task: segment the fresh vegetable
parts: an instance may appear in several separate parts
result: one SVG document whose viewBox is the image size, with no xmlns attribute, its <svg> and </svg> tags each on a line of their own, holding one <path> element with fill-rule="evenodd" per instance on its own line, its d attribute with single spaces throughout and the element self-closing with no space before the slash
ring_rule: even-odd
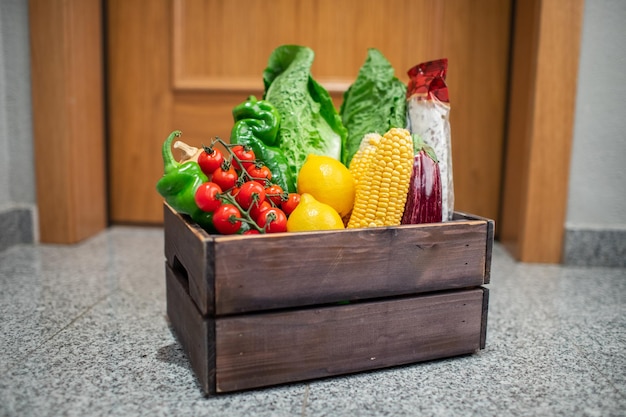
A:
<svg viewBox="0 0 626 417">
<path fill-rule="evenodd" d="M 262 164 L 252 164 L 247 167 L 246 170 L 250 176 L 256 181 L 263 186 L 269 185 L 272 178 L 272 174 L 269 168 Z"/>
<path fill-rule="evenodd" d="M 253 204 L 251 208 L 250 209 L 250 217 L 256 221 L 261 213 L 273 207 L 273 206 L 269 200 L 265 200 L 257 204 Z"/>
<path fill-rule="evenodd" d="M 279 185 L 275 184 L 271 184 L 265 189 L 266 197 L 272 201 L 275 206 L 280 207 L 282 203 L 283 199 L 287 200 L 287 195 L 284 191 Z"/>
<path fill-rule="evenodd" d="M 222 153 L 219 149 L 210 148 L 205 146 L 202 153 L 198 157 L 198 163 L 203 171 L 207 176 L 212 175 L 215 170 L 221 166 L 224 161 L 224 157 Z"/>
<path fill-rule="evenodd" d="M 273 207 L 266 210 L 262 211 L 259 215 L 256 220 L 257 224 L 268 233 L 272 233 L 287 232 L 287 217 L 284 212 L 280 208 Z"/>
<path fill-rule="evenodd" d="M 199 209 L 205 212 L 213 212 L 223 203 L 219 197 L 222 192 L 222 190 L 220 186 L 213 182 L 205 182 L 199 186 L 195 194 L 195 202 Z"/>
<path fill-rule="evenodd" d="M 234 204 L 223 204 L 215 210 L 213 217 L 214 226 L 219 233 L 224 234 L 233 234 L 240 230 L 242 225 L 241 218 L 241 212 Z"/>
<path fill-rule="evenodd" d="M 232 129 L 230 140 L 231 144 L 240 144 L 248 147 L 254 151 L 255 156 L 265 164 L 273 174 L 273 182 L 279 185 L 285 190 L 292 192 L 296 191 L 295 177 L 283 152 L 277 145 L 277 138 L 280 121 L 278 110 L 270 103 L 264 100 L 258 100 L 253 96 L 249 96 L 246 101 L 236 106 L 232 111 L 235 124 Z"/>
<path fill-rule="evenodd" d="M 413 169 L 406 203 L 401 223 L 404 224 L 414 224 L 438 222 L 442 222 L 442 186 L 438 162 L 434 150 L 423 142 L 419 136 L 413 134 L 415 157 L 414 155 Z"/>
<path fill-rule="evenodd" d="M 173 148 L 181 151 L 182 155 L 179 161 L 180 163 L 190 161 L 196 161 L 204 174 L 210 176 L 219 167 L 224 163 L 224 156 L 220 150 L 205 146 L 201 148 L 197 148 L 189 145 L 184 142 L 178 140 L 173 144 Z"/>
<path fill-rule="evenodd" d="M 343 124 L 347 128 L 348 134 L 343 145 L 342 162 L 348 167 L 353 156 L 359 148 L 362 138 L 369 133 L 383 134 L 393 127 L 404 128 L 406 124 L 406 85 L 395 76 L 393 67 L 380 51 L 374 48 L 369 48 L 367 57 L 354 82 L 344 94 L 342 103 L 339 111 Z"/>
<path fill-rule="evenodd" d="M 251 180 L 252 181 L 248 181 L 241 186 L 235 196 L 235 199 L 244 210 L 247 210 L 254 205 L 258 205 L 264 201 L 266 197 L 265 189 L 259 182 Z"/>
<path fill-rule="evenodd" d="M 281 206 L 282 210 L 286 213 L 287 216 L 290 216 L 291 214 L 295 209 L 298 205 L 300 201 L 300 194 L 296 193 L 289 193 L 286 199 L 287 200 L 282 201 Z"/>
<path fill-rule="evenodd" d="M 233 166 L 226 160 L 222 165 L 214 171 L 212 177 L 212 181 L 218 185 L 224 190 L 228 190 L 232 188 L 236 185 L 239 175 Z"/>
<path fill-rule="evenodd" d="M 234 155 L 238 158 L 232 161 L 233 167 L 237 170 L 246 169 L 250 166 L 253 165 L 256 158 L 254 151 L 247 145 L 236 145 L 231 148 Z M 241 164 L 237 162 L 241 160 Z"/>
<path fill-rule="evenodd" d="M 189 216 L 209 232 L 248 234 L 386 226 L 447 220 L 446 209 L 454 196 L 446 196 L 446 174 L 451 181 L 451 166 L 437 161 L 437 147 L 433 151 L 423 134 L 412 137 L 413 130 L 423 130 L 449 151 L 448 101 L 445 77 L 447 60 L 440 60 L 418 65 L 409 71 L 410 81 L 407 87 L 396 77 L 389 61 L 376 48 L 370 48 L 355 81 L 346 92 L 338 112 L 329 93 L 311 76 L 314 52 L 309 48 L 297 45 L 284 45 L 273 50 L 263 74 L 264 92 L 261 101 L 252 95 L 232 110 L 234 123 L 229 144 L 218 138 L 209 145 L 198 149 L 175 140 L 181 132 L 173 131 L 162 147 L 165 174 L 156 187 L 174 209 Z M 182 159 L 177 163 L 172 156 L 172 147 L 183 151 Z"/>
<path fill-rule="evenodd" d="M 283 45 L 275 49 L 269 58 L 268 65 L 263 74 L 265 90 L 264 99 L 271 103 L 277 109 L 281 119 L 277 140 L 277 145 L 283 152 L 288 162 L 291 176 L 296 179 L 301 168 L 309 154 L 324 155 L 340 160 L 342 145 L 347 134 L 346 130 L 327 90 L 312 77 L 311 68 L 314 58 L 314 51 L 307 47 L 295 45 Z M 295 191 L 289 187 L 290 192 Z"/>
<path fill-rule="evenodd" d="M 191 160 L 181 163 L 175 160 L 172 151 L 172 144 L 174 140 L 181 136 L 181 131 L 173 131 L 162 145 L 162 157 L 164 165 L 164 174 L 157 182 L 156 188 L 159 193 L 171 207 L 180 213 L 188 215 L 201 226 L 208 230 L 212 230 L 212 222 L 211 215 L 204 212 L 197 207 L 195 200 L 195 194 L 200 185 L 208 180 L 207 176 L 203 173 L 197 162 Z"/>
<path fill-rule="evenodd" d="M 356 182 L 356 194 L 354 207 L 347 226 L 349 228 L 388 226 L 400 225 L 406 201 L 413 163 L 413 140 L 408 130 L 400 128 L 392 128 L 382 136 L 375 134 L 365 136 L 359 149 L 351 161 L 350 168 Z"/>
<path fill-rule="evenodd" d="M 280 207 L 283 200 L 287 200 L 288 193 L 284 192 L 280 186 L 271 183 L 272 173 L 254 153 L 251 149 L 244 145 L 227 144 L 218 138 L 209 146 L 198 149 L 178 140 L 172 145 L 175 139 L 181 136 L 181 131 L 174 131 L 163 144 L 164 175 L 157 183 L 157 190 L 171 207 L 180 213 L 188 216 L 209 233 L 234 234 L 272 233 L 286 230 L 286 222 L 287 216 Z M 219 151 L 222 161 L 219 167 L 210 166 L 207 170 L 210 174 L 206 175 L 197 161 L 201 161 L 205 154 L 210 160 L 209 166 L 214 164 Z M 182 151 L 184 163 L 177 162 L 172 153 L 172 147 Z M 267 214 L 260 225 L 256 223 L 262 214 L 273 209 L 271 214 Z M 216 148 L 216 144 L 221 146 L 225 153 Z"/>
</svg>

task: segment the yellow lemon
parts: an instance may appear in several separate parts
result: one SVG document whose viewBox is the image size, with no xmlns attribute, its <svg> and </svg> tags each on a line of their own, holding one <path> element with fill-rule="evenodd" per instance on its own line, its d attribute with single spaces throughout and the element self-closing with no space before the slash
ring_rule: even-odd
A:
<svg viewBox="0 0 626 417">
<path fill-rule="evenodd" d="M 344 229 L 344 224 L 341 217 L 334 208 L 318 201 L 310 194 L 302 194 L 298 205 L 290 215 L 287 222 L 287 231 L 292 232 L 322 230 Z"/>
<path fill-rule="evenodd" d="M 355 193 L 355 182 L 353 176 L 346 166 L 339 161 L 331 157 L 309 154 L 298 175 L 297 186 L 299 194 L 308 193 L 320 202 L 327 204 L 334 208 L 342 217 L 350 213 L 354 205 Z"/>
</svg>

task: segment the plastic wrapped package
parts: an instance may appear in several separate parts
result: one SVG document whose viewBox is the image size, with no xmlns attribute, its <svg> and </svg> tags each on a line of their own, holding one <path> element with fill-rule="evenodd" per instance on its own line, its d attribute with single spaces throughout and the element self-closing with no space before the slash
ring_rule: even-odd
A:
<svg viewBox="0 0 626 417">
<path fill-rule="evenodd" d="M 449 118 L 450 106 L 447 86 L 445 82 L 448 62 L 446 58 L 419 64 L 408 70 L 409 80 L 407 91 L 407 129 L 413 134 L 419 135 L 426 144 L 433 148 L 438 159 L 441 178 L 442 192 L 442 221 L 451 220 L 454 210 L 454 195 L 452 161 L 451 138 Z"/>
</svg>

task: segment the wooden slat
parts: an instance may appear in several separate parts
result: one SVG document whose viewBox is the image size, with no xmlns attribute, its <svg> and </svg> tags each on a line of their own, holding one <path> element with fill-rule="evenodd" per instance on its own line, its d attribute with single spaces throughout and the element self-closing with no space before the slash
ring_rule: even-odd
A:
<svg viewBox="0 0 626 417">
<path fill-rule="evenodd" d="M 481 322 L 480 343 L 480 348 L 483 349 L 486 347 L 487 333 L 488 316 L 489 298 L 489 289 L 483 287 L 482 318 Z"/>
<path fill-rule="evenodd" d="M 262 314 L 218 318 L 215 325 L 216 347 L 216 392 L 225 392 L 354 372 L 470 353 L 480 349 L 483 308 L 483 289 L 471 290 L 340 306 Z"/>
<path fill-rule="evenodd" d="M 102 46 L 101 1 L 97 0 L 31 0 L 29 4 L 32 94 L 37 198 L 40 234 L 40 241 L 50 243 L 75 243 L 104 229 L 107 225 L 104 133 L 103 110 L 104 104 Z"/>
<path fill-rule="evenodd" d="M 215 239 L 215 312 L 220 314 L 271 309 L 397 295 L 483 285 L 485 270 L 485 239 L 487 228 L 485 223 L 476 221 L 433 225 L 346 230 L 341 232 L 311 232 L 299 234 L 292 233 L 280 236 L 260 236 L 243 242 L 238 239 Z"/>
<path fill-rule="evenodd" d="M 213 245 L 204 231 L 197 226 L 191 226 L 183 220 L 179 214 L 174 213 L 172 209 L 164 205 L 164 233 L 165 245 L 164 250 L 167 264 L 185 277 L 187 289 L 191 298 L 201 313 L 205 315 L 215 313 L 214 299 L 215 295 L 214 286 L 214 262 Z"/>
<path fill-rule="evenodd" d="M 183 347 L 194 371 L 205 393 L 215 392 L 215 348 L 214 319 L 206 318 L 201 316 L 185 289 L 185 285 L 181 276 L 166 264 L 166 282 L 167 314 L 176 336 Z"/>
<path fill-rule="evenodd" d="M 400 227 L 376 228 L 253 236 L 230 236 L 208 235 L 201 229 L 188 223 L 166 205 L 165 218 L 166 257 L 170 265 L 179 262 L 189 277 L 189 292 L 203 315 L 211 313 L 219 315 L 371 298 L 477 286 L 484 284 L 489 268 L 487 264 L 493 239 L 488 240 L 489 222 L 484 220 L 466 220 L 428 225 L 408 225 Z"/>
<path fill-rule="evenodd" d="M 490 283 L 492 258 L 494 239 L 495 241 L 496 228 L 495 221 L 491 219 L 471 214 L 455 211 L 454 214 L 453 219 L 458 220 L 462 219 L 467 220 L 484 220 L 487 224 L 485 259 L 485 271 L 484 284 Z"/>
<path fill-rule="evenodd" d="M 573 126 L 583 6 L 584 0 L 552 1 L 516 1 L 514 52 L 512 68 L 511 95 L 509 113 L 508 146 L 505 165 L 506 169 L 500 232 L 500 238 L 519 261 L 559 263 L 561 259 L 563 235 L 566 211 L 570 155 Z"/>
</svg>

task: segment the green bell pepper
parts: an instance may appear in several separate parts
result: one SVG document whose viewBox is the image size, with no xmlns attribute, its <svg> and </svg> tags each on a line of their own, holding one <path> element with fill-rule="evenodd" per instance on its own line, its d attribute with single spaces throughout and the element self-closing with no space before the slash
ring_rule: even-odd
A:
<svg viewBox="0 0 626 417">
<path fill-rule="evenodd" d="M 182 214 L 186 214 L 207 231 L 215 230 L 212 221 L 212 213 L 204 212 L 198 208 L 195 202 L 195 192 L 202 183 L 208 181 L 208 177 L 203 173 L 197 162 L 193 161 L 188 161 L 181 163 L 175 160 L 171 147 L 174 140 L 181 136 L 181 132 L 177 130 L 171 133 L 163 144 L 162 149 L 162 157 L 164 165 L 164 174 L 157 183 L 156 188 L 158 192 L 173 209 Z"/>
<path fill-rule="evenodd" d="M 277 139 L 280 122 L 280 115 L 272 104 L 264 100 L 257 100 L 255 96 L 249 96 L 246 101 L 236 106 L 232 112 L 235 123 L 231 132 L 230 143 L 239 144 L 250 147 L 258 158 L 269 168 L 272 174 L 272 181 L 282 187 L 284 191 L 291 193 L 296 192 L 296 182 L 283 151 L 277 145 Z"/>
</svg>

